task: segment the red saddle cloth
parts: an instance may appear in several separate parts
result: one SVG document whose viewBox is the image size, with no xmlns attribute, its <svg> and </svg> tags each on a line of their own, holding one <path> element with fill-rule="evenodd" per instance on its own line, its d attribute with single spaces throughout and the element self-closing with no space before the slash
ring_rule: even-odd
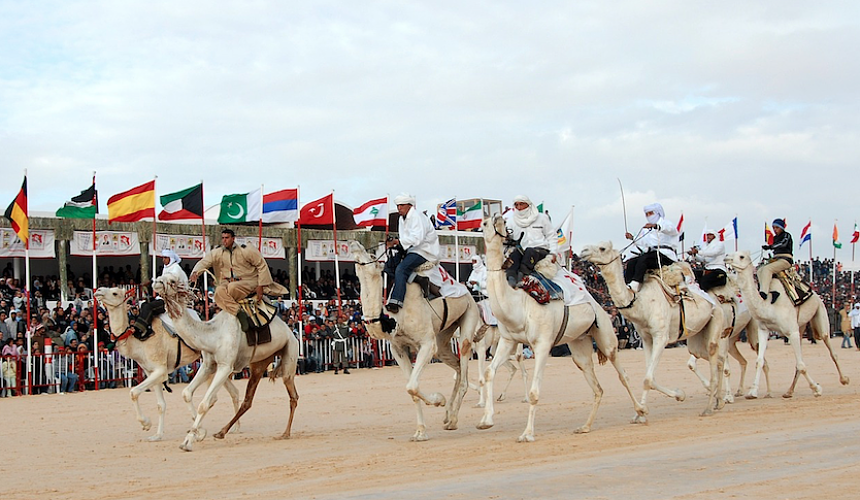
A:
<svg viewBox="0 0 860 500">
<path fill-rule="evenodd" d="M 530 296 L 540 304 L 547 304 L 551 299 L 550 294 L 541 284 L 538 280 L 530 276 L 525 276 L 518 286 L 524 290 Z"/>
</svg>

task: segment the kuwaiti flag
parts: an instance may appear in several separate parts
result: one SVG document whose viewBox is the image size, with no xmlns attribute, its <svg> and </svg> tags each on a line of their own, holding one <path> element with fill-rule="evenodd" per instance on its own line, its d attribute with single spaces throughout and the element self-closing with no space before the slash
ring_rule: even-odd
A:
<svg viewBox="0 0 860 500">
<path fill-rule="evenodd" d="M 388 222 L 388 198 L 381 198 L 368 201 L 354 210 L 354 220 L 357 225 L 363 227 L 386 226 Z"/>
<path fill-rule="evenodd" d="M 95 181 L 91 186 L 64 204 L 64 206 L 56 211 L 55 216 L 63 218 L 70 218 L 93 219 L 97 213 L 97 191 L 95 187 Z"/>
<path fill-rule="evenodd" d="M 218 220 L 221 224 L 259 221 L 262 207 L 262 189 L 258 189 L 248 193 L 224 195 L 222 198 Z"/>
<path fill-rule="evenodd" d="M 802 247 L 803 244 L 811 241 L 811 219 L 803 228 L 801 234 L 799 247 Z"/>
<path fill-rule="evenodd" d="M 299 218 L 298 199 L 298 189 L 286 189 L 263 195 L 262 209 L 263 215 L 262 222 L 269 223 L 296 222 Z"/>
<path fill-rule="evenodd" d="M 855 223 L 851 241 L 849 242 L 852 244 L 856 244 L 860 238 L 860 231 L 858 231 L 858 227 L 856 223 Z"/>
<path fill-rule="evenodd" d="M 181 191 L 164 195 L 160 197 L 160 203 L 164 208 L 158 215 L 158 220 L 187 220 L 202 219 L 204 214 L 203 187 L 202 183 Z"/>
<path fill-rule="evenodd" d="M 483 218 L 483 204 L 481 200 L 478 200 L 477 203 L 461 212 L 458 209 L 457 218 L 457 226 L 458 230 L 468 230 L 480 228 Z"/>
</svg>

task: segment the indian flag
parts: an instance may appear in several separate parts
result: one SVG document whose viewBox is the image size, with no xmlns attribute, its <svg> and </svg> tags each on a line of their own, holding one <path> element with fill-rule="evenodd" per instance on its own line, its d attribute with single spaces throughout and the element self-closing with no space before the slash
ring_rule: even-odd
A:
<svg viewBox="0 0 860 500">
<path fill-rule="evenodd" d="M 467 230 L 480 228 L 483 218 L 483 205 L 480 199 L 477 203 L 466 209 L 461 212 L 458 210 L 457 219 L 457 226 L 458 230 Z"/>
<path fill-rule="evenodd" d="M 388 220 L 388 201 L 386 197 L 369 201 L 354 210 L 354 220 L 356 224 L 361 227 L 387 226 Z"/>
</svg>

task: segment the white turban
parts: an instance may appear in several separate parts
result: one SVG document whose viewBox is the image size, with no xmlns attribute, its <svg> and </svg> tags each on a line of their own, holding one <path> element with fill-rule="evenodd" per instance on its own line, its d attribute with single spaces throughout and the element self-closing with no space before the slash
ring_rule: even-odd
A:
<svg viewBox="0 0 860 500">
<path fill-rule="evenodd" d="M 650 216 L 646 216 L 648 223 L 655 224 L 662 218 L 666 216 L 665 215 L 664 210 L 661 204 L 657 203 L 653 203 L 643 207 L 643 211 L 647 214 L 647 212 L 654 212 L 654 215 Z"/>
<path fill-rule="evenodd" d="M 524 203 L 528 204 L 528 208 L 521 210 L 514 208 L 513 211 L 513 222 L 522 228 L 529 227 L 538 217 L 539 213 L 530 199 L 527 196 L 519 195 L 514 198 L 514 204 L 519 203 Z"/>
<path fill-rule="evenodd" d="M 408 204 L 416 207 L 416 201 L 415 197 L 407 193 L 402 193 L 395 197 L 394 200 L 395 205 L 399 205 Z"/>
<path fill-rule="evenodd" d="M 166 257 L 170 259 L 170 261 L 167 265 L 177 264 L 182 260 L 173 250 L 169 249 L 163 249 L 161 253 L 161 257 Z"/>
<path fill-rule="evenodd" d="M 707 235 L 713 235 L 717 238 L 718 234 L 715 230 L 711 229 L 705 229 L 704 234 Z"/>
</svg>

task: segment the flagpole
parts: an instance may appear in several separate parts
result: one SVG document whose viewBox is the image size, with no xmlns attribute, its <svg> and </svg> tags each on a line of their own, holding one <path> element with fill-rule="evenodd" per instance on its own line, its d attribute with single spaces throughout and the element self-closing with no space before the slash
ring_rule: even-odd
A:
<svg viewBox="0 0 860 500">
<path fill-rule="evenodd" d="M 570 215 L 571 219 L 569 228 L 571 229 L 568 233 L 569 254 L 568 257 L 568 271 L 572 271 L 572 260 L 573 256 L 572 243 L 572 230 L 574 222 L 574 213 L 575 205 L 571 205 Z"/>
<path fill-rule="evenodd" d="M 93 338 L 94 336 L 93 345 L 94 390 L 98 390 L 98 364 L 97 360 L 98 352 L 98 302 L 95 293 L 98 287 L 97 262 L 97 254 L 96 221 L 94 213 L 92 221 L 92 236 L 93 242 L 92 265 L 93 280 L 92 292 L 92 304 Z M 93 204 L 97 204 L 96 192 L 94 188 L 93 200 Z M 93 185 L 95 187 L 96 173 L 94 170 L 93 175 Z"/>
<path fill-rule="evenodd" d="M 27 361 L 26 374 L 27 394 L 32 394 L 32 368 L 33 362 L 31 350 L 32 346 L 31 315 L 31 285 L 30 268 L 29 245 L 29 213 L 28 186 L 24 194 L 26 206 L 27 236 L 24 242 L 25 250 L 25 296 L 27 303 L 26 307 L 27 345 Z M 24 184 L 26 187 L 27 181 L 27 170 L 25 167 L 24 172 Z"/>
<path fill-rule="evenodd" d="M 854 276 L 854 271 L 855 253 L 856 241 L 852 241 L 852 265 L 850 274 L 851 278 L 851 288 L 852 300 L 855 293 Z M 855 219 L 854 229 L 856 233 L 857 228 L 857 224 Z M 855 240 L 853 232 L 852 234 L 852 240 Z"/>
<path fill-rule="evenodd" d="M 302 250 L 301 233 L 300 186 L 297 186 L 297 208 L 299 208 L 299 217 L 296 222 L 297 230 L 297 271 L 298 285 L 297 296 L 299 304 L 299 333 L 300 347 L 299 352 L 300 356 L 304 356 L 304 337 L 303 318 L 302 289 Z"/>
<path fill-rule="evenodd" d="M 201 218 L 202 236 L 202 250 L 204 257 L 206 253 L 206 246 L 207 242 L 205 220 L 205 206 L 203 186 L 203 179 L 201 179 L 201 200 L 203 209 Z M 208 288 L 208 273 L 203 273 L 204 282 L 203 299 L 204 303 L 205 319 L 207 322 L 209 319 L 209 311 Z"/>
<path fill-rule="evenodd" d="M 258 235 L 258 251 L 261 251 L 262 245 L 262 229 L 263 207 L 263 188 L 264 190 L 263 184 L 261 184 L 260 193 L 260 208 L 259 212 Z"/>
<path fill-rule="evenodd" d="M 837 250 L 836 242 L 837 244 L 836 235 L 837 237 L 836 225 L 838 221 L 836 218 L 834 221 L 833 256 L 833 260 L 832 264 L 833 268 L 833 281 L 832 285 L 831 308 L 835 307 L 836 283 L 836 248 Z"/>
<path fill-rule="evenodd" d="M 383 252 L 387 251 L 387 242 L 389 237 L 390 231 L 390 193 L 386 193 L 385 225 L 385 240 L 383 245 L 384 249 Z M 387 289 L 387 280 L 388 274 L 383 272 L 383 298 L 385 298 L 385 292 Z"/>
<path fill-rule="evenodd" d="M 336 213 L 334 197 L 334 189 L 331 190 L 331 205 L 333 225 L 334 245 L 335 270 L 336 288 L 336 294 L 338 306 L 338 316 L 340 316 L 342 309 L 341 292 L 339 268 L 339 253 L 337 237 L 336 218 Z"/>
<path fill-rule="evenodd" d="M 155 249 L 157 234 L 157 218 L 153 212 L 153 220 L 152 255 L 152 280 L 155 280 L 157 275 L 156 264 L 156 253 Z M 157 174 L 153 181 L 153 211 L 154 211 L 156 196 L 156 188 Z"/>
<path fill-rule="evenodd" d="M 455 279 L 458 284 L 460 281 L 460 274 L 459 251 L 459 240 L 458 235 L 459 231 L 458 226 L 458 216 L 457 197 L 455 196 L 454 200 L 455 218 L 453 226 L 455 233 Z"/>
</svg>

